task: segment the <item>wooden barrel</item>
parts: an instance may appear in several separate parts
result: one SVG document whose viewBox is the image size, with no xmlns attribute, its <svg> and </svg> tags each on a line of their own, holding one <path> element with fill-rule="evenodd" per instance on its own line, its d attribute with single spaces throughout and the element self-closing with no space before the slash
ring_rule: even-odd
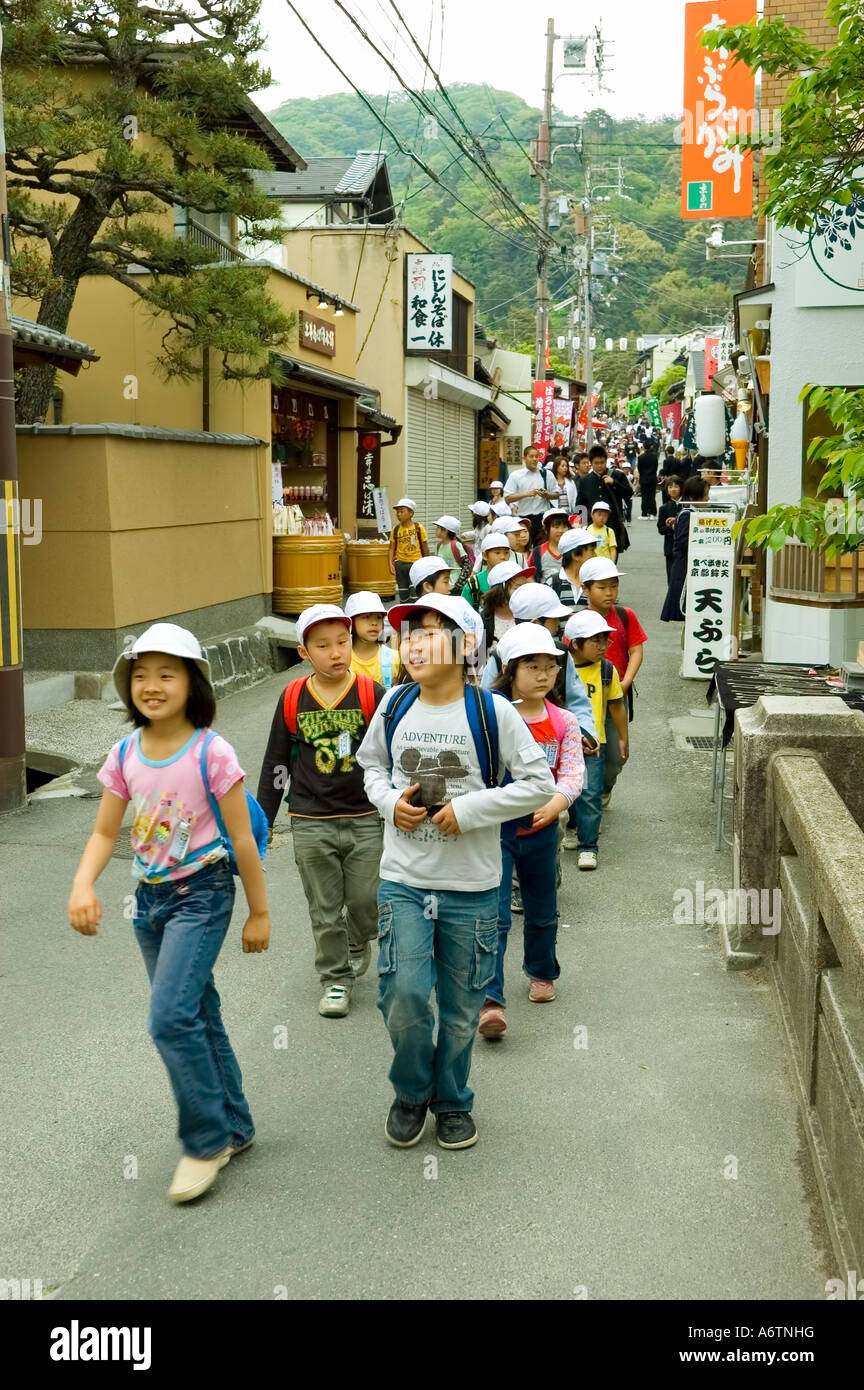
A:
<svg viewBox="0 0 864 1390">
<path fill-rule="evenodd" d="M 342 591 L 340 561 L 345 543 L 343 532 L 337 532 L 331 536 L 273 536 L 273 611 L 277 613 L 298 614 L 315 603 L 342 603 Z"/>
<path fill-rule="evenodd" d="M 346 544 L 347 578 L 347 587 L 350 593 L 366 591 L 382 596 L 393 596 L 396 586 L 395 578 L 390 572 L 388 562 L 389 541 L 356 541 L 348 540 Z"/>
</svg>

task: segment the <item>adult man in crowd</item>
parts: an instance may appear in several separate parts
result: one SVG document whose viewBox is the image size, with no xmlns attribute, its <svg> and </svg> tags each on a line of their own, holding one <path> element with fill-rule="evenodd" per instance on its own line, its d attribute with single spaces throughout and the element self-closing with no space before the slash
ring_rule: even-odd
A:
<svg viewBox="0 0 864 1390">
<path fill-rule="evenodd" d="M 656 518 L 656 496 L 658 457 L 655 441 L 653 437 L 646 440 L 637 463 L 640 486 L 641 506 L 641 513 L 642 519 Z"/>
<path fill-rule="evenodd" d="M 632 496 L 632 488 L 618 469 L 619 477 L 614 477 L 608 466 L 606 448 L 601 445 L 594 445 L 588 453 L 592 471 L 580 479 L 577 495 L 577 506 L 585 506 L 588 517 L 597 501 L 605 501 L 610 507 L 609 524 L 616 534 L 619 555 L 630 545 L 623 514 L 623 507 L 626 500 Z"/>
<path fill-rule="evenodd" d="M 523 468 L 508 477 L 504 490 L 504 500 L 511 504 L 516 504 L 516 514 L 528 522 L 531 533 L 531 546 L 539 544 L 542 538 L 542 518 L 549 505 L 558 498 L 557 488 L 553 491 L 549 485 L 550 481 L 539 465 L 539 450 L 533 445 L 528 445 L 523 452 Z"/>
</svg>

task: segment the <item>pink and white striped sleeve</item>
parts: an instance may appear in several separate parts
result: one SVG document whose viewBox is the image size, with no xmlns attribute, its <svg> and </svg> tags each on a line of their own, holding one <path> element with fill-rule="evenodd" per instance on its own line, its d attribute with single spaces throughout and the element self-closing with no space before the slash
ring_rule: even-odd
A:
<svg viewBox="0 0 864 1390">
<path fill-rule="evenodd" d="M 556 791 L 566 796 L 571 805 L 579 795 L 582 789 L 584 778 L 584 760 L 580 727 L 576 718 L 571 712 L 562 710 L 565 722 L 565 734 L 562 742 L 556 781 Z"/>
</svg>

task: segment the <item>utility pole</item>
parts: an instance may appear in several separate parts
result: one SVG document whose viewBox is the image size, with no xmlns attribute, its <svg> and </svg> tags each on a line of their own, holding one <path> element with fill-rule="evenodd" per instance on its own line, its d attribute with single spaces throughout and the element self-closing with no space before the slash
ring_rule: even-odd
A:
<svg viewBox="0 0 864 1390">
<path fill-rule="evenodd" d="M 0 78 L 0 279 L 0 470 L 0 657 L 0 814 L 26 806 L 26 781 L 20 587 L 20 518 L 16 445 L 10 273 L 11 246 L 7 206 L 2 87 Z M 2 31 L 0 27 L 0 58 L 2 54 Z"/>
<path fill-rule="evenodd" d="M 551 172 L 551 136 L 554 44 L 555 40 L 554 19 L 550 18 L 547 23 L 545 77 L 543 115 L 539 133 L 536 162 L 539 181 L 539 206 L 538 219 L 542 234 L 538 250 L 535 358 L 535 380 L 545 380 L 546 358 L 550 300 L 548 278 L 549 232 L 549 211 Z"/>
<path fill-rule="evenodd" d="M 593 217 L 591 203 L 590 165 L 586 164 L 585 172 L 586 192 L 583 207 L 585 214 L 586 255 L 584 281 L 584 373 L 586 385 L 586 448 L 590 448 L 593 442 L 592 411 L 591 399 L 593 392 L 593 365 L 591 343 L 591 270 L 593 254 Z"/>
</svg>

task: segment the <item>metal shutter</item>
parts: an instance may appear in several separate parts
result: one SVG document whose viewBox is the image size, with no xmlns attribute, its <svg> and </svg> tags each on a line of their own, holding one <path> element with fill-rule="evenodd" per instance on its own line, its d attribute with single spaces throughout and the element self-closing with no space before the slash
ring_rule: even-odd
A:
<svg viewBox="0 0 864 1390">
<path fill-rule="evenodd" d="M 417 515 L 430 529 L 441 513 L 457 514 L 466 528 L 470 523 L 469 505 L 476 498 L 476 419 L 474 411 L 445 400 L 427 401 L 419 391 L 408 389 L 406 463 L 407 491 L 418 503 Z"/>
</svg>

